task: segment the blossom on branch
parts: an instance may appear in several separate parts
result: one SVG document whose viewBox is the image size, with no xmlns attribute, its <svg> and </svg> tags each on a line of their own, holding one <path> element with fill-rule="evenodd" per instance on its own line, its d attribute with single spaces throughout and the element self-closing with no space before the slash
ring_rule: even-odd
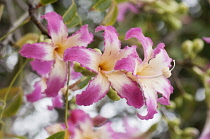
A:
<svg viewBox="0 0 210 139">
<path fill-rule="evenodd" d="M 51 35 L 51 43 L 42 42 L 38 43 L 30 44 L 25 44 L 20 51 L 21 55 L 27 58 L 31 58 L 35 59 L 38 63 L 38 64 L 33 63 L 34 66 L 33 66 L 35 70 L 39 73 L 45 73 L 46 76 L 40 80 L 41 83 L 43 79 L 45 84 L 45 85 L 37 82 L 34 87 L 37 92 L 36 93 L 44 92 L 48 97 L 55 97 L 57 96 L 60 89 L 63 88 L 66 82 L 67 78 L 67 66 L 66 62 L 63 61 L 63 54 L 66 49 L 70 47 L 76 46 L 80 46 L 87 47 L 88 44 L 93 40 L 93 36 L 88 30 L 88 26 L 86 25 L 82 26 L 79 31 L 78 31 L 74 34 L 73 35 L 68 37 L 68 34 L 66 25 L 65 25 L 61 16 L 54 12 L 50 12 L 42 16 L 42 18 L 45 18 L 48 22 L 48 32 L 50 37 Z M 46 69 L 44 66 L 45 64 L 50 64 Z M 47 70 L 48 74 L 45 70 Z"/>
<path fill-rule="evenodd" d="M 138 56 L 129 56 L 126 58 L 124 58 L 116 63 L 115 70 L 119 70 L 126 71 L 128 76 L 129 76 L 140 85 L 142 93 L 143 93 L 145 100 L 145 104 L 147 108 L 148 113 L 144 116 L 137 114 L 140 119 L 149 120 L 147 119 L 152 119 L 155 113 L 157 113 L 157 102 L 159 102 L 164 105 L 169 105 L 170 103 L 170 95 L 173 91 L 173 87 L 171 86 L 170 82 L 167 78 L 171 76 L 171 70 L 169 70 L 169 67 L 171 67 L 171 62 L 172 60 L 168 55 L 164 48 L 166 46 L 162 43 L 158 44 L 158 46 L 154 49 L 152 48 L 153 44 L 152 40 L 149 38 L 144 36 L 141 29 L 139 28 L 131 28 L 126 34 L 126 39 L 128 39 L 132 37 L 137 38 L 141 43 L 143 47 L 144 51 L 144 58 L 143 62 Z M 158 94 L 162 96 L 158 98 Z"/>
<path fill-rule="evenodd" d="M 86 105 L 84 106 L 90 105 L 105 97 L 111 86 L 118 94 L 121 98 L 125 98 L 128 104 L 137 108 L 140 108 L 143 104 L 143 97 L 141 92 L 136 82 L 131 80 L 124 72 L 114 70 L 115 65 L 117 61 L 127 57 L 130 55 L 136 55 L 136 46 L 128 47 L 123 48 L 125 49 L 120 49 L 120 42 L 118 39 L 118 35 L 114 27 L 110 26 L 100 26 L 95 29 L 98 31 L 104 30 L 104 35 L 105 45 L 104 52 L 102 53 L 92 49 L 88 49 L 84 47 L 75 47 L 69 48 L 65 51 L 64 56 L 64 61 L 76 62 L 80 63 L 81 66 L 87 69 L 96 73 L 97 75 L 90 81 L 88 86 L 85 91 L 80 94 L 76 96 L 76 103 L 79 105 Z"/>
<path fill-rule="evenodd" d="M 48 133 L 50 134 L 54 134 L 60 131 L 66 131 L 66 135 L 65 138 L 68 139 L 115 139 L 117 134 L 113 131 L 110 125 L 111 123 L 109 122 L 105 123 L 102 125 L 98 127 L 94 127 L 94 120 L 87 114 L 84 111 L 77 109 L 71 111 L 70 116 L 68 120 L 68 126 L 67 130 L 64 124 L 56 124 L 48 126 L 45 128 Z"/>
</svg>

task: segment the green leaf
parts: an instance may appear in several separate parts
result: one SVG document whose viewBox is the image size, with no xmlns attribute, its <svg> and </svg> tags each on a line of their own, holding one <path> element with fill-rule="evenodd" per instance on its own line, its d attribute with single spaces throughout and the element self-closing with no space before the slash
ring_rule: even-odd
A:
<svg viewBox="0 0 210 139">
<path fill-rule="evenodd" d="M 111 1 L 112 0 L 98 0 L 97 3 L 94 4 L 91 9 L 99 11 L 104 11 L 110 7 Z"/>
<path fill-rule="evenodd" d="M 117 18 L 118 14 L 118 8 L 117 4 L 115 0 L 113 0 L 110 8 L 107 14 L 101 24 L 106 26 L 111 25 L 113 25 L 115 22 Z"/>
<path fill-rule="evenodd" d="M 46 139 L 64 139 L 65 135 L 65 131 L 61 131 L 57 133 L 56 133 Z"/>
<path fill-rule="evenodd" d="M 120 100 L 120 98 L 116 91 L 114 90 L 110 87 L 110 89 L 108 93 L 107 94 L 107 95 L 111 100 L 116 101 Z"/>
<path fill-rule="evenodd" d="M 128 2 L 130 0 L 116 0 L 117 3 Z"/>
<path fill-rule="evenodd" d="M 22 89 L 18 87 L 12 87 L 10 91 L 7 98 L 6 103 L 6 108 L 5 106 L 4 110 L 3 117 L 10 117 L 16 114 L 20 107 L 22 103 L 22 98 L 23 92 L 22 94 Z M 2 112 L 3 111 L 3 107 L 2 107 L 5 102 L 3 100 L 4 97 L 8 89 L 9 88 L 5 88 L 0 90 L 0 112 Z"/>
<path fill-rule="evenodd" d="M 40 4 L 45 5 L 56 2 L 58 0 L 40 0 Z"/>
<path fill-rule="evenodd" d="M 15 43 L 15 47 L 16 46 L 20 48 L 22 48 L 23 45 L 27 43 L 36 43 L 38 41 L 39 37 L 39 35 L 35 33 L 27 33 L 27 34 L 22 37 L 23 38 L 17 39 L 19 40 Z"/>
<path fill-rule="evenodd" d="M 77 84 L 77 86 L 81 89 L 85 87 L 89 82 L 91 79 L 91 77 L 87 77 L 85 80 Z"/>
<path fill-rule="evenodd" d="M 71 5 L 65 13 L 64 12 L 63 18 L 64 22 L 67 26 L 69 28 L 73 27 L 79 24 L 81 24 L 81 20 L 79 16 L 78 16 L 76 4 L 75 4 L 74 0 L 72 0 L 72 4 Z"/>
</svg>

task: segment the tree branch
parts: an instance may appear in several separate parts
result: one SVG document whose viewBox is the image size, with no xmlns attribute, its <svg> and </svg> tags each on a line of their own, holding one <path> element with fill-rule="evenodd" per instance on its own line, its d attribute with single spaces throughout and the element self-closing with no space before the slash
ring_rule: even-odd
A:
<svg viewBox="0 0 210 139">
<path fill-rule="evenodd" d="M 48 32 L 44 25 L 42 24 L 36 16 L 35 14 L 36 10 L 39 6 L 40 5 L 36 6 L 30 2 L 28 2 L 29 9 L 28 10 L 29 14 L 31 18 L 31 19 L 39 29 L 42 33 L 42 34 L 46 35 L 50 38 L 51 38 L 48 34 Z"/>
</svg>

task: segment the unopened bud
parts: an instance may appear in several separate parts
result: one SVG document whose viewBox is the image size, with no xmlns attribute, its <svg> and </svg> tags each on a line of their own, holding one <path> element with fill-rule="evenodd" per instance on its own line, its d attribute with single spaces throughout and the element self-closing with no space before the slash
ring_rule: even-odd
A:
<svg viewBox="0 0 210 139">
<path fill-rule="evenodd" d="M 185 101 L 190 102 L 194 101 L 193 100 L 193 96 L 191 94 L 185 93 L 184 93 L 183 97 Z"/>
<path fill-rule="evenodd" d="M 173 111 L 176 107 L 176 103 L 174 101 L 170 101 L 170 105 L 166 105 L 164 106 L 168 109 L 172 109 Z"/>
<path fill-rule="evenodd" d="M 174 1 L 169 1 L 167 4 L 167 6 L 165 6 L 165 12 L 171 14 L 175 13 L 178 9 L 179 7 L 178 3 Z"/>
<path fill-rule="evenodd" d="M 183 98 L 181 97 L 176 97 L 178 98 L 174 98 L 176 99 L 174 100 L 177 107 L 181 107 L 183 103 Z"/>
<path fill-rule="evenodd" d="M 179 126 L 181 124 L 181 120 L 178 118 L 174 118 L 176 119 L 170 120 L 168 121 L 168 125 L 171 129 L 172 128 L 176 126 Z"/>
<path fill-rule="evenodd" d="M 202 39 L 196 38 L 198 39 L 194 39 L 193 42 L 193 51 L 196 53 L 200 52 L 203 48 L 204 47 L 204 43 Z"/>
<path fill-rule="evenodd" d="M 182 45 L 182 50 L 185 56 L 186 57 L 190 57 L 192 55 L 193 51 L 193 42 L 189 40 L 187 40 L 183 42 Z"/>
<path fill-rule="evenodd" d="M 115 90 L 113 90 L 110 86 L 110 89 L 108 93 L 107 94 L 107 95 L 111 100 L 116 101 L 120 100 L 120 98 Z"/>
<path fill-rule="evenodd" d="M 179 7 L 177 12 L 181 14 L 186 14 L 188 12 L 189 8 L 185 3 L 181 3 L 180 2 Z"/>
<path fill-rule="evenodd" d="M 85 76 L 89 76 L 93 77 L 97 74 L 95 72 L 87 70 L 86 68 L 82 67 L 81 67 L 79 63 L 75 63 L 74 65 L 74 69 L 76 72 L 80 72 L 81 73 Z"/>
<path fill-rule="evenodd" d="M 102 54 L 101 50 L 97 48 L 94 48 L 95 51 L 100 53 L 101 54 Z"/>
<path fill-rule="evenodd" d="M 191 127 L 187 127 L 189 128 L 185 128 L 182 133 L 182 136 L 187 137 L 194 137 L 198 136 L 199 132 L 199 130 L 195 128 Z"/>
<path fill-rule="evenodd" d="M 52 40 L 50 39 L 45 39 L 44 42 L 46 42 L 50 44 L 52 43 Z"/>
<path fill-rule="evenodd" d="M 168 16 L 164 17 L 164 19 L 171 29 L 174 30 L 180 29 L 182 25 L 181 21 L 176 17 L 173 15 L 166 15 Z"/>
</svg>

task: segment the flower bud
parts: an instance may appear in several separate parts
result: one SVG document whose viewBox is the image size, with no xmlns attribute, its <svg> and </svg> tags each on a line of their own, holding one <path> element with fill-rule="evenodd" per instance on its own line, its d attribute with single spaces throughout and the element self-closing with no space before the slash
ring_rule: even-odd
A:
<svg viewBox="0 0 210 139">
<path fill-rule="evenodd" d="M 179 126 L 181 124 L 181 120 L 178 118 L 174 118 L 176 119 L 170 120 L 168 121 L 168 125 L 170 128 L 174 128 L 175 126 Z"/>
<path fill-rule="evenodd" d="M 181 14 L 186 14 L 188 12 L 189 8 L 185 3 L 181 3 L 180 2 L 179 7 L 177 12 Z"/>
<path fill-rule="evenodd" d="M 89 76 L 93 77 L 97 74 L 95 72 L 87 70 L 86 68 L 80 66 L 80 64 L 76 62 L 74 65 L 74 69 L 76 72 L 80 72 L 81 73 L 85 76 Z"/>
<path fill-rule="evenodd" d="M 180 20 L 176 17 L 173 15 L 167 15 L 163 18 L 165 21 L 169 26 L 172 30 L 176 30 L 181 28 L 182 24 Z"/>
<path fill-rule="evenodd" d="M 177 107 L 181 107 L 183 103 L 183 98 L 182 97 L 179 97 L 175 98 L 175 103 Z"/>
<path fill-rule="evenodd" d="M 51 44 L 52 42 L 52 40 L 50 39 L 45 39 L 44 42 Z"/>
<path fill-rule="evenodd" d="M 163 8 L 165 8 L 165 12 L 171 14 L 176 13 L 176 12 L 179 7 L 178 3 L 174 1 L 169 1 L 165 7 Z"/>
<path fill-rule="evenodd" d="M 187 137 L 194 137 L 198 136 L 199 132 L 199 130 L 195 128 L 191 127 L 188 127 L 184 129 L 182 133 L 182 136 Z"/>
<path fill-rule="evenodd" d="M 184 101 L 191 102 L 193 101 L 193 96 L 190 94 L 186 93 L 185 92 L 183 96 L 184 100 Z"/>
<path fill-rule="evenodd" d="M 168 105 L 164 106 L 168 109 L 170 109 L 174 110 L 176 107 L 176 103 L 174 101 L 170 101 L 170 105 Z"/>
<path fill-rule="evenodd" d="M 183 42 L 182 45 L 182 50 L 185 56 L 186 57 L 190 57 L 192 55 L 193 51 L 193 42 L 189 40 L 187 40 Z"/>
<path fill-rule="evenodd" d="M 196 38 L 198 39 L 194 39 L 193 42 L 193 51 L 196 53 L 200 52 L 203 48 L 204 47 L 204 43 L 202 39 Z"/>
<path fill-rule="evenodd" d="M 100 53 L 101 54 L 102 54 L 101 50 L 97 48 L 94 48 L 95 51 Z"/>
<path fill-rule="evenodd" d="M 120 100 L 120 98 L 115 90 L 113 90 L 110 86 L 110 89 L 108 93 L 107 94 L 107 95 L 111 100 L 116 101 Z"/>
</svg>

